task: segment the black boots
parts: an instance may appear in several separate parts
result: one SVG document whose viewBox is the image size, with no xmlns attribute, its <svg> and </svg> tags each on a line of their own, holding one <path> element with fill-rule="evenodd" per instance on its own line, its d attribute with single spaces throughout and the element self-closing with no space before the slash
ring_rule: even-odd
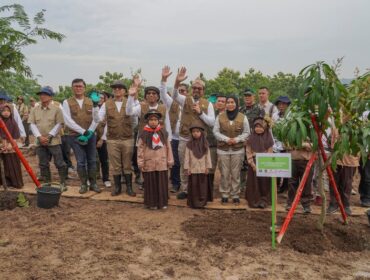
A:
<svg viewBox="0 0 370 280">
<path fill-rule="evenodd" d="M 86 169 L 79 169 L 78 167 L 77 171 L 79 178 L 81 182 L 81 184 L 80 188 L 79 193 L 82 194 L 86 193 L 88 191 L 87 180 L 87 174 Z"/>
<path fill-rule="evenodd" d="M 50 185 L 51 181 L 51 174 L 50 169 L 46 167 L 47 168 L 40 168 L 40 174 L 42 179 L 44 183 L 44 185 Z"/>
<path fill-rule="evenodd" d="M 97 184 L 96 179 L 96 169 L 92 170 L 90 170 L 89 169 L 88 174 L 90 185 L 90 190 L 91 190 L 97 193 L 100 193 L 101 191 Z"/>
<path fill-rule="evenodd" d="M 143 185 L 143 180 L 141 178 L 141 173 L 140 171 L 136 171 L 135 174 L 135 183 L 139 185 Z"/>
<path fill-rule="evenodd" d="M 112 196 L 116 196 L 120 194 L 122 190 L 121 181 L 121 175 L 113 175 L 114 181 L 114 188 L 112 192 L 111 193 Z"/>
<path fill-rule="evenodd" d="M 58 173 L 60 178 L 60 186 L 61 192 L 67 191 L 66 181 L 67 175 L 68 170 L 66 166 L 65 167 L 61 167 L 63 168 L 58 169 Z"/>
<path fill-rule="evenodd" d="M 133 191 L 132 184 L 132 174 L 124 174 L 125 179 L 127 188 L 126 191 L 126 193 L 130 196 L 135 197 L 136 195 L 137 194 Z"/>
</svg>

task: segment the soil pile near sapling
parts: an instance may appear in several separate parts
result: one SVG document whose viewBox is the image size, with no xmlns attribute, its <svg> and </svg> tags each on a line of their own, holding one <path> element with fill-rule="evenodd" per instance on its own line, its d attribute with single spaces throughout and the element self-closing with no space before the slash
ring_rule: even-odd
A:
<svg viewBox="0 0 370 280">
<path fill-rule="evenodd" d="M 18 193 L 17 192 L 1 191 L 0 194 L 0 211 L 7 210 L 11 210 L 17 207 L 17 197 Z"/>
<path fill-rule="evenodd" d="M 188 237 L 197 240 L 197 245 L 202 246 L 206 246 L 210 244 L 227 248 L 233 248 L 243 245 L 250 247 L 258 246 L 263 243 L 271 243 L 271 235 L 270 231 L 271 221 L 271 213 L 236 211 L 231 212 L 213 211 L 207 211 L 207 215 L 198 215 L 184 222 L 182 226 Z M 332 219 L 326 222 L 325 227 L 323 232 L 319 231 L 316 227 L 318 217 L 310 215 L 296 215 L 291 222 L 279 248 L 280 247 L 290 248 L 301 253 L 320 255 L 327 251 L 358 252 L 366 250 L 370 250 L 370 230 L 368 226 L 355 220 L 350 220 L 350 224 L 346 226 L 341 224 L 338 219 Z M 284 216 L 281 216 L 277 219 L 282 223 Z"/>
</svg>

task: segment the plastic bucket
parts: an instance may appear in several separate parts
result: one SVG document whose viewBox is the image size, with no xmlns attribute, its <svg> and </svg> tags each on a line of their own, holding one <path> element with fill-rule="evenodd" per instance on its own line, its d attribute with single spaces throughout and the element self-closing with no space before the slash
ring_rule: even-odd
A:
<svg viewBox="0 0 370 280">
<path fill-rule="evenodd" d="M 42 186 L 39 188 L 37 188 L 37 205 L 39 208 L 43 208 L 48 209 L 58 206 L 60 197 L 61 196 L 61 192 L 60 188 L 54 186 L 46 185 L 47 186 Z"/>
</svg>

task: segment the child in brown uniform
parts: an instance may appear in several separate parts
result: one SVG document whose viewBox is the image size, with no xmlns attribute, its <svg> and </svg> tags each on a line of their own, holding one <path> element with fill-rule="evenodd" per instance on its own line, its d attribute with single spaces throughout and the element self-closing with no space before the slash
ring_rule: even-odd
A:
<svg viewBox="0 0 370 280">
<path fill-rule="evenodd" d="M 5 132 L 2 130 L 0 130 L 1 144 L 1 149 L 0 151 L 3 162 L 4 170 L 0 170 L 0 172 L 4 172 L 5 177 L 7 186 L 18 188 L 22 188 L 23 184 L 21 165 L 20 161 L 11 144 L 7 139 Z M 13 139 L 15 140 L 20 138 L 20 132 L 17 124 L 13 117 L 13 113 L 12 110 L 13 106 L 8 104 L 4 104 L 0 109 L 1 117 Z M 0 176 L 0 181 L 2 185 L 2 176 Z"/>
<path fill-rule="evenodd" d="M 142 172 L 144 179 L 144 205 L 152 210 L 157 209 L 166 209 L 168 204 L 168 168 L 171 168 L 174 163 L 171 146 L 166 129 L 158 123 L 162 116 L 157 110 L 149 110 L 148 112 L 144 117 L 147 123 L 144 128 L 139 137 L 138 145 L 137 158 L 138 166 Z"/>
<path fill-rule="evenodd" d="M 194 123 L 190 128 L 191 138 L 188 142 L 185 149 L 184 170 L 188 176 L 188 188 L 187 205 L 192 208 L 204 208 L 210 197 L 210 192 L 208 178 L 209 169 L 211 169 L 212 165 L 209 146 L 205 135 L 203 126 L 198 123 Z"/>
<path fill-rule="evenodd" d="M 246 152 L 248 164 L 249 165 L 247 178 L 246 197 L 249 207 L 254 208 L 264 208 L 268 205 L 271 200 L 271 178 L 265 177 L 256 177 L 256 164 L 255 159 L 256 153 L 272 153 L 273 149 L 274 142 L 268 124 L 264 118 L 259 117 L 254 120 L 253 125 L 253 131 L 247 141 Z"/>
</svg>

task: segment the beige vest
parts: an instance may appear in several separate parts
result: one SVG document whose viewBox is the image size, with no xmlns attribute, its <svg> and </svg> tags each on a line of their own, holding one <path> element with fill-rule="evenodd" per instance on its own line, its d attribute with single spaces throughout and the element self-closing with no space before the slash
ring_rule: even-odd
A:
<svg viewBox="0 0 370 280">
<path fill-rule="evenodd" d="M 139 123 L 139 129 L 138 131 L 140 134 L 146 124 L 146 121 L 144 117 L 145 115 L 149 110 L 149 104 L 144 101 L 140 103 L 141 109 L 141 113 Z M 161 113 L 162 117 L 159 121 L 160 125 L 165 128 L 166 109 L 165 105 L 163 104 L 158 104 L 157 111 Z"/>
<path fill-rule="evenodd" d="M 84 129 L 87 130 L 90 126 L 92 122 L 93 119 L 92 114 L 93 104 L 91 100 L 89 98 L 85 97 L 84 98 L 83 105 L 81 109 L 78 103 L 74 97 L 70 97 L 67 101 L 70 108 L 71 118 L 80 126 Z M 70 135 L 75 135 L 80 133 L 70 130 Z"/>
<path fill-rule="evenodd" d="M 219 115 L 220 133 L 230 138 L 234 138 L 242 134 L 244 126 L 244 116 L 242 113 L 238 113 L 237 117 L 234 120 L 231 125 L 226 113 L 224 112 Z M 235 150 L 239 150 L 244 147 L 244 143 L 242 142 L 237 143 L 233 145 L 229 145 L 225 142 L 221 141 L 217 141 L 217 148 L 226 151 L 228 151 L 230 147 L 235 151 Z"/>
<path fill-rule="evenodd" d="M 198 114 L 193 111 L 192 106 L 194 103 L 192 97 L 193 96 L 187 96 L 185 100 L 185 101 L 181 118 L 180 125 L 180 129 L 179 133 L 181 137 L 188 138 L 190 137 L 190 130 L 189 132 L 190 127 L 194 122 L 195 121 L 201 121 L 204 125 L 205 129 L 207 126 L 200 118 Z M 203 113 L 207 114 L 208 110 L 209 103 L 206 99 L 202 98 L 199 101 L 200 108 Z"/>
<path fill-rule="evenodd" d="M 122 140 L 130 138 L 133 136 L 133 131 L 131 117 L 126 114 L 126 109 L 127 99 L 123 97 L 123 103 L 120 112 L 118 112 L 114 99 L 108 99 L 105 104 L 106 108 L 107 128 L 107 140 Z"/>
</svg>

